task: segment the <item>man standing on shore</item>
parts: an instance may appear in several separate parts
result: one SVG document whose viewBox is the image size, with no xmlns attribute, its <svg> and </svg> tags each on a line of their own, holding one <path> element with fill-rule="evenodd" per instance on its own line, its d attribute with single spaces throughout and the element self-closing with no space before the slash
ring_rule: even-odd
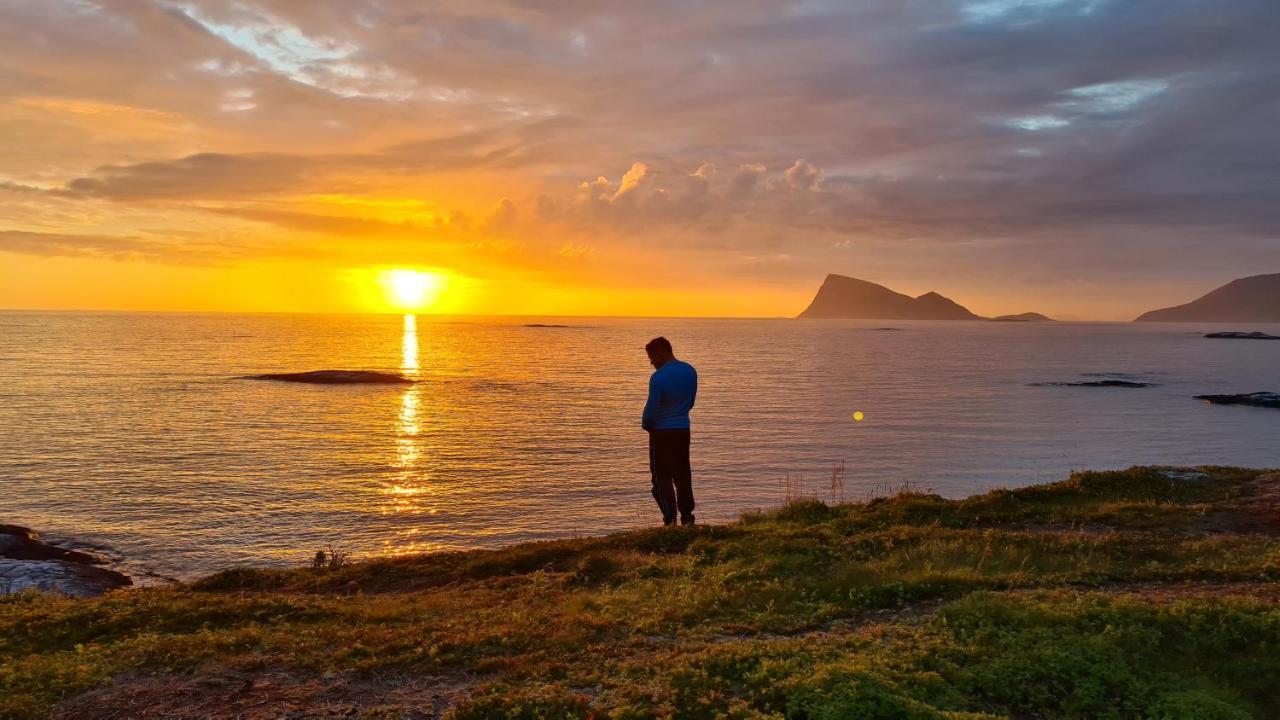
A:
<svg viewBox="0 0 1280 720">
<path fill-rule="evenodd" d="M 649 455 L 653 495 L 660 508 L 665 525 L 675 525 L 678 511 L 681 525 L 694 524 L 693 510 L 695 506 L 691 484 L 689 412 L 694 405 L 697 389 L 697 373 L 691 365 L 675 358 L 670 342 L 664 337 L 656 337 L 644 347 L 655 370 L 649 381 L 648 399 L 642 415 L 642 426 L 649 434 Z"/>
</svg>

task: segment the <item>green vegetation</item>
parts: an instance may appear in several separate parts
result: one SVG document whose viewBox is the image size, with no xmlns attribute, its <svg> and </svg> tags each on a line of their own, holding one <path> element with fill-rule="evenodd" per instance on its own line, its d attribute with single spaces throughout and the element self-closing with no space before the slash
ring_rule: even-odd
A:
<svg viewBox="0 0 1280 720">
<path fill-rule="evenodd" d="M 1127 471 L 1080 473 L 1063 482 L 951 501 L 918 492 L 837 507 L 806 500 L 729 525 L 635 531 L 610 536 L 284 571 L 228 570 L 186 587 L 119 592 L 87 601 L 28 594 L 0 599 L 0 718 L 129 707 L 137 718 L 209 704 L 204 716 L 277 717 L 319 701 L 346 702 L 356 717 L 429 717 L 433 707 L 458 718 L 1174 718 L 1266 718 L 1280 706 L 1280 538 L 1276 532 L 1278 476 L 1250 470 L 1200 467 L 1198 474 L 1138 467 Z M 227 677 L 271 677 L 267 690 L 248 682 L 233 693 L 217 683 Z"/>
</svg>

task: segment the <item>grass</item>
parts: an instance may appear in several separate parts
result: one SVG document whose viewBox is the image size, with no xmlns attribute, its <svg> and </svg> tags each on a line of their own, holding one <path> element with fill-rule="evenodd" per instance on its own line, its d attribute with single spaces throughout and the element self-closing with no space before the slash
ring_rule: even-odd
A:
<svg viewBox="0 0 1280 720">
<path fill-rule="evenodd" d="M 1209 718 L 1266 718 L 1280 705 L 1280 539 L 1269 530 L 1263 471 L 1201 467 L 1198 475 L 1177 475 L 1156 467 L 1079 474 L 1063 482 L 951 501 L 921 493 L 833 506 L 805 499 L 730 525 L 643 530 L 608 536 L 291 570 L 227 570 L 185 587 L 133 590 L 84 601 L 29 593 L 0 599 L 0 717 L 21 719 L 146 705 L 173 714 L 209 696 L 218 677 L 273 677 L 295 704 L 320 696 L 351 701 L 355 716 L 402 717 L 427 697 L 405 695 L 427 678 L 454 718 Z M 286 700 L 257 689 L 217 703 L 231 717 L 279 717 Z M 370 685 L 379 698 L 400 697 L 389 706 L 351 690 Z"/>
</svg>

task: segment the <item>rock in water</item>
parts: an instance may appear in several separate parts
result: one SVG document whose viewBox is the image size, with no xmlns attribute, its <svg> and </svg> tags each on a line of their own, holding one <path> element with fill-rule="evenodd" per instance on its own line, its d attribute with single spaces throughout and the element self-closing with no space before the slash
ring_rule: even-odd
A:
<svg viewBox="0 0 1280 720">
<path fill-rule="evenodd" d="M 1203 337 L 1213 339 L 1248 339 L 1271 340 L 1280 340 L 1280 336 L 1272 335 L 1258 331 L 1248 332 L 1229 331 L 1227 332 L 1218 332 L 1205 334 Z"/>
<path fill-rule="evenodd" d="M 1213 404 L 1232 405 L 1243 405 L 1255 407 L 1274 408 L 1280 409 L 1280 393 L 1272 392 L 1256 392 L 1247 394 L 1201 395 L 1195 397 Z"/>
<path fill-rule="evenodd" d="M 1140 382 L 1125 380 L 1098 380 L 1094 381 L 1068 382 L 1036 383 L 1032 383 L 1032 386 L 1082 387 L 1125 388 L 1140 388 L 1151 387 L 1153 383 Z"/>
<path fill-rule="evenodd" d="M 39 539 L 37 534 L 26 528 L 12 525 L 0 525 L 0 595 L 31 589 L 50 591 L 77 597 L 95 596 L 112 589 L 132 585 L 131 579 L 123 574 L 100 566 L 106 559 L 91 554 L 50 545 Z"/>
<path fill-rule="evenodd" d="M 398 374 L 360 370 L 320 370 L 294 373 L 270 373 L 248 376 L 247 379 L 283 381 L 288 382 L 320 384 L 412 384 L 417 381 Z"/>
</svg>

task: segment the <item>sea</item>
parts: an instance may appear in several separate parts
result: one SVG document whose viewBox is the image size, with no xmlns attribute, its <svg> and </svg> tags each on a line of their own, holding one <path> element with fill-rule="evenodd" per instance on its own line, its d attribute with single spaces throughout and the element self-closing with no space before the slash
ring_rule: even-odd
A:
<svg viewBox="0 0 1280 720">
<path fill-rule="evenodd" d="M 0 312 L 0 522 L 30 526 L 50 538 L 99 549 L 138 578 L 194 578 L 231 566 L 285 567 L 307 563 L 318 549 L 336 548 L 358 558 L 507 545 L 523 541 L 595 535 L 661 523 L 650 489 L 646 436 L 639 426 L 650 368 L 642 346 L 660 334 L 699 371 L 700 389 L 692 417 L 694 482 L 698 522 L 719 523 L 799 497 L 853 501 L 909 489 L 952 497 L 1065 479 L 1072 471 L 1116 469 L 1142 464 L 1280 467 L 1280 410 L 1205 404 L 1195 394 L 1280 391 L 1280 341 L 1205 339 L 1202 333 L 1221 330 L 1280 330 L 1266 325 L 942 322 L 763 319 L 643 319 L 252 314 L 104 314 Z M 409 386 L 322 386 L 244 379 L 248 374 L 361 368 L 402 373 L 419 381 Z M 1150 383 L 1141 389 L 1054 385 L 1107 379 Z"/>
</svg>

